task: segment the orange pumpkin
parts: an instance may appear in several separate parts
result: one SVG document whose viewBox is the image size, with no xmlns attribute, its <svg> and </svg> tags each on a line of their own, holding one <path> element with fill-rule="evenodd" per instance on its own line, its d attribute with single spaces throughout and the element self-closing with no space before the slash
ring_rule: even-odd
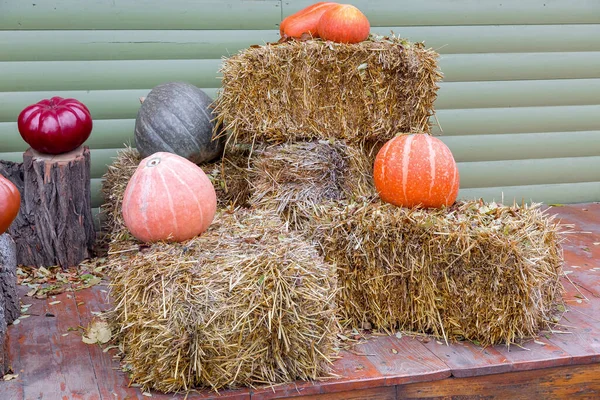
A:
<svg viewBox="0 0 600 400">
<path fill-rule="evenodd" d="M 126 187 L 122 205 L 122 214 L 126 226 L 134 237 L 143 242 L 171 241 L 180 242 L 194 237 L 204 232 L 212 222 L 216 211 L 217 200 L 213 185 L 202 169 L 190 161 L 175 154 L 164 152 L 157 152 L 142 160 Z"/>
<path fill-rule="evenodd" d="M 6 232 L 14 220 L 17 216 L 20 209 L 21 198 L 20 193 L 14 184 L 4 176 L 0 175 L 0 235 Z"/>
<path fill-rule="evenodd" d="M 333 6 L 338 6 L 338 4 L 333 2 L 318 2 L 299 11 L 285 18 L 280 25 L 280 33 L 281 37 L 289 37 L 300 38 L 305 33 L 309 33 L 314 37 L 318 37 L 317 30 L 317 25 L 323 13 Z"/>
<path fill-rule="evenodd" d="M 449 148 L 438 138 L 426 134 L 399 135 L 386 143 L 377 154 L 374 164 L 374 183 L 381 199 L 386 202 L 399 206 L 410 207 L 421 206 L 427 208 L 437 208 L 452 205 L 457 198 L 459 187 L 459 174 L 455 160 Z"/>
<path fill-rule="evenodd" d="M 366 16 L 356 7 L 348 4 L 344 4 L 328 8 L 322 15 L 317 24 L 317 33 L 321 39 L 341 43 L 358 43 L 367 39 L 370 32 L 370 24 Z"/>
</svg>

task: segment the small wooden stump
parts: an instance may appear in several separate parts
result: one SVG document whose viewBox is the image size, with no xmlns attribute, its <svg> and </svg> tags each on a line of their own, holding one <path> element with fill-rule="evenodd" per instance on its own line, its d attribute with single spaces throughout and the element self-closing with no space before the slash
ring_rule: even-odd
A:
<svg viewBox="0 0 600 400">
<path fill-rule="evenodd" d="M 9 370 L 8 345 L 7 336 L 7 326 L 19 317 L 20 313 L 19 297 L 16 289 L 17 285 L 16 271 L 17 265 L 16 249 L 15 242 L 6 232 L 5 234 L 0 235 L 0 378 Z"/>
<path fill-rule="evenodd" d="M 88 147 L 82 146 L 70 152 L 54 156 L 40 153 L 30 148 L 23 154 L 23 164 L 0 162 L 0 172 L 14 183 L 21 192 L 21 209 L 18 216 L 8 231 L 16 242 L 18 263 L 27 266 L 45 267 L 59 265 L 64 268 L 77 265 L 82 261 L 91 256 L 95 237 L 95 232 L 91 210 L 90 173 L 90 152 Z"/>
</svg>

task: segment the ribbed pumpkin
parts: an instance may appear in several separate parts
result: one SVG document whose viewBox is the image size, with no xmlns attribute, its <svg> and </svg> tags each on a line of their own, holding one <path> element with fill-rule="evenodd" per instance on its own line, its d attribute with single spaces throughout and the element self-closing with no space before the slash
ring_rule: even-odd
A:
<svg viewBox="0 0 600 400">
<path fill-rule="evenodd" d="M 457 198 L 459 187 L 459 174 L 455 160 L 449 148 L 438 138 L 426 134 L 399 135 L 386 143 L 377 154 L 374 164 L 374 183 L 381 199 L 397 206 L 410 207 L 421 206 L 427 208 L 437 208 L 452 205 Z"/>
<path fill-rule="evenodd" d="M 285 18 L 280 25 L 280 33 L 281 37 L 288 37 L 301 38 L 302 34 L 306 33 L 310 34 L 314 37 L 318 37 L 317 29 L 317 25 L 323 13 L 333 6 L 338 6 L 338 4 L 333 2 L 318 2 L 299 11 Z"/>
<path fill-rule="evenodd" d="M 142 160 L 126 187 L 122 205 L 122 214 L 126 226 L 134 237 L 143 242 L 172 241 L 181 242 L 201 234 L 209 227 L 215 215 L 217 202 L 215 190 L 211 182 L 201 168 L 184 158 L 171 153 L 158 152 Z"/>
<path fill-rule="evenodd" d="M 178 155 L 198 164 L 212 160 L 221 155 L 224 145 L 224 139 L 212 140 L 214 125 L 211 107 L 212 101 L 209 96 L 200 89 L 186 82 L 169 82 L 154 87 L 143 101 L 136 117 L 134 137 L 136 146 L 142 157 L 146 157 L 157 152 L 169 152 Z"/>
<path fill-rule="evenodd" d="M 20 207 L 21 198 L 20 193 L 14 184 L 4 176 L 0 175 L 0 235 L 6 232 L 18 214 Z"/>
<path fill-rule="evenodd" d="M 320 38 L 334 42 L 351 44 L 361 42 L 367 39 L 370 33 L 370 24 L 367 18 L 359 9 L 352 5 L 346 4 L 341 4 L 334 7 L 329 7 L 322 15 L 317 25 L 317 32 Z"/>
</svg>

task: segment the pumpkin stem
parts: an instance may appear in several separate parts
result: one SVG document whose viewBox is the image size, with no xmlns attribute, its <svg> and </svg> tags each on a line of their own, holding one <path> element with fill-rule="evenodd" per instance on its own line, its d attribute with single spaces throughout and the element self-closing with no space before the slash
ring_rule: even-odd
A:
<svg viewBox="0 0 600 400">
<path fill-rule="evenodd" d="M 160 164 L 161 160 L 160 157 L 156 157 L 147 161 L 146 166 L 149 167 L 154 167 L 159 164 Z"/>
</svg>

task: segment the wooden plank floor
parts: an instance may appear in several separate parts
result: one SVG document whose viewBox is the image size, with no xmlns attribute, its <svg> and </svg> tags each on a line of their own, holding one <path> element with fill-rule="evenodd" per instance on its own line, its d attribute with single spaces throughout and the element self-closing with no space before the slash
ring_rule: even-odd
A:
<svg viewBox="0 0 600 400">
<path fill-rule="evenodd" d="M 344 378 L 317 383 L 298 382 L 273 388 L 243 389 L 237 391 L 189 393 L 187 399 L 266 399 L 305 396 L 310 398 L 345 399 L 447 398 L 453 397 L 484 398 L 600 398 L 600 204 L 580 204 L 553 208 L 565 224 L 572 224 L 575 231 L 564 245 L 568 281 L 564 279 L 565 297 L 569 309 L 561 321 L 561 329 L 570 333 L 548 335 L 526 342 L 522 348 L 498 346 L 483 349 L 470 343 L 455 343 L 448 346 L 437 341 L 420 338 L 375 336 L 354 348 L 355 353 L 343 352 L 335 364 L 336 372 Z M 28 317 L 9 328 L 10 356 L 16 379 L 0 383 L 0 400 L 44 399 L 53 400 L 84 399 L 146 399 L 139 389 L 128 387 L 128 380 L 114 357 L 114 350 L 105 352 L 98 346 L 84 344 L 76 328 L 87 326 L 94 314 L 107 308 L 107 287 L 100 285 L 74 293 L 66 293 L 44 300 L 23 299 L 23 303 L 32 303 Z M 153 399 L 183 399 L 186 395 L 167 395 L 152 392 Z"/>
</svg>

